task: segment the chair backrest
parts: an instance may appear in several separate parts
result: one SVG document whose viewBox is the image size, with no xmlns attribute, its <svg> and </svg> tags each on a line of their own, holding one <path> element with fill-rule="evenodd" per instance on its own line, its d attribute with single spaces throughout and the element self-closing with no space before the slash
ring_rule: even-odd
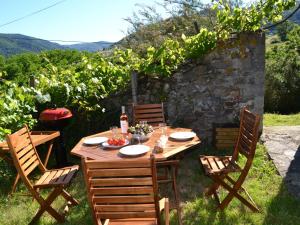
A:
<svg viewBox="0 0 300 225">
<path fill-rule="evenodd" d="M 21 178 L 26 185 L 32 188 L 32 185 L 30 181 L 27 177 L 35 168 L 39 167 L 40 170 L 45 171 L 46 169 L 42 163 L 36 151 L 35 147 L 32 142 L 31 136 L 27 126 L 25 125 L 23 128 L 16 132 L 10 135 L 7 135 L 6 139 L 9 147 L 12 158 L 13 158 L 14 164 Z"/>
<path fill-rule="evenodd" d="M 100 219 L 118 219 L 141 218 L 157 218 L 157 224 L 160 224 L 159 204 L 158 201 L 157 186 L 156 169 L 154 163 L 154 156 L 149 159 L 144 159 L 125 161 L 102 161 L 82 159 L 82 163 L 88 195 L 89 202 L 91 206 L 95 223 L 98 224 Z"/>
<path fill-rule="evenodd" d="M 245 107 L 244 107 L 241 112 L 239 133 L 237 141 L 233 155 L 233 160 L 237 160 L 239 154 L 240 154 L 244 155 L 247 159 L 247 164 L 246 162 L 247 167 L 250 167 L 255 154 L 256 146 L 258 139 L 258 133 L 260 121 L 260 116 L 251 112 Z"/>
<path fill-rule="evenodd" d="M 160 123 L 165 123 L 165 119 L 164 112 L 163 103 L 159 103 L 161 104 L 144 104 L 140 105 L 136 104 L 133 104 L 133 121 L 134 125 L 140 122 L 141 121 L 147 121 L 147 123 L 151 125 L 156 126 Z"/>
</svg>

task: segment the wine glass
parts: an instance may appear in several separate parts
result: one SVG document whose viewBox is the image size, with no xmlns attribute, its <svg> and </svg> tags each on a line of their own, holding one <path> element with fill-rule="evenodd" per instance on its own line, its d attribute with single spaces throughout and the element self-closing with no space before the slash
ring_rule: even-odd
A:
<svg viewBox="0 0 300 225">
<path fill-rule="evenodd" d="M 118 131 L 118 127 L 116 126 L 112 126 L 111 128 L 110 126 L 110 130 L 112 133 L 112 137 L 115 138 L 117 137 Z"/>
<path fill-rule="evenodd" d="M 135 130 L 134 135 L 137 140 L 138 140 L 138 144 L 141 144 L 140 140 L 141 138 L 141 134 L 140 130 Z"/>
<path fill-rule="evenodd" d="M 167 128 L 166 123 L 159 123 L 159 127 L 161 131 L 161 135 L 163 136 L 167 136 Z"/>
</svg>

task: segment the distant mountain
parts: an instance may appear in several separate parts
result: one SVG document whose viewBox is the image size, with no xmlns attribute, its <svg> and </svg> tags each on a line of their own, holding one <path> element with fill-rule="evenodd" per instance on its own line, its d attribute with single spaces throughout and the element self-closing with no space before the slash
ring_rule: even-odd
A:
<svg viewBox="0 0 300 225">
<path fill-rule="evenodd" d="M 85 43 L 69 45 L 60 45 L 60 44 L 41 39 L 19 34 L 0 34 L 0 55 L 9 56 L 26 52 L 40 52 L 44 50 L 63 49 L 75 49 L 81 51 L 87 51 L 91 52 L 100 51 L 108 48 L 114 44 L 113 42 L 101 41 L 97 42 Z"/>
<path fill-rule="evenodd" d="M 27 52 L 39 52 L 44 50 L 61 49 L 66 49 L 66 47 L 52 42 L 32 37 L 19 34 L 0 34 L 0 54 L 6 56 Z"/>
<path fill-rule="evenodd" d="M 64 46 L 72 49 L 76 49 L 80 51 L 85 51 L 94 52 L 103 50 L 111 47 L 114 43 L 115 42 L 99 41 L 100 42 L 83 43 L 70 45 L 66 45 Z"/>
</svg>

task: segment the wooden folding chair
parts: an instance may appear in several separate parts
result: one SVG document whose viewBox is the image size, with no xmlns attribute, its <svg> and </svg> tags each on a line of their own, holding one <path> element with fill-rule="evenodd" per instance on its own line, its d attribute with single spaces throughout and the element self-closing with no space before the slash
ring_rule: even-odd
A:
<svg viewBox="0 0 300 225">
<path fill-rule="evenodd" d="M 164 112 L 163 103 L 159 103 L 161 104 L 133 104 L 133 124 L 136 124 L 140 122 L 141 121 L 147 121 L 147 123 L 153 126 L 157 126 L 160 123 L 165 123 L 165 119 Z"/>
<path fill-rule="evenodd" d="M 30 224 L 35 223 L 41 216 L 45 211 L 47 212 L 60 223 L 65 221 L 65 216 L 57 212 L 51 205 L 54 200 L 60 195 L 66 199 L 67 203 L 67 207 L 70 206 L 77 205 L 78 201 L 71 196 L 65 189 L 69 185 L 79 168 L 78 166 L 73 166 L 59 169 L 51 170 L 47 170 L 41 161 L 32 142 L 32 140 L 27 125 L 25 127 L 16 132 L 12 134 L 7 136 L 7 141 L 13 161 L 18 173 L 33 197 L 35 198 L 40 205 L 40 208 L 33 219 Z M 35 184 L 32 184 L 28 177 L 30 173 L 36 169 L 38 167 L 43 174 L 42 175 Z M 47 198 L 45 199 L 39 194 L 38 189 L 43 189 L 46 188 L 53 188 L 53 191 L 49 194 Z"/>
<path fill-rule="evenodd" d="M 234 151 L 232 156 L 200 156 L 200 160 L 204 169 L 206 174 L 211 177 L 214 182 L 210 187 L 206 193 L 207 196 L 212 195 L 215 197 L 218 202 L 218 208 L 223 209 L 229 204 L 231 200 L 235 197 L 248 207 L 255 212 L 260 211 L 246 190 L 242 186 L 251 167 L 253 159 L 255 154 L 256 146 L 258 139 L 258 131 L 260 120 L 260 116 L 252 113 L 245 108 L 241 111 L 241 119 L 238 138 Z M 229 192 L 227 196 L 221 201 L 220 200 L 217 191 L 219 187 L 223 187 Z M 242 169 L 237 162 L 239 154 L 246 156 L 246 161 Z M 238 179 L 234 179 L 228 175 L 232 173 L 239 173 Z M 243 197 L 240 193 L 242 190 L 247 196 L 249 200 Z"/>
<path fill-rule="evenodd" d="M 158 104 L 133 104 L 133 123 L 135 124 L 141 121 L 147 121 L 147 123 L 153 126 L 157 126 L 161 123 L 166 123 L 165 119 L 163 103 Z M 178 172 L 179 164 L 179 160 L 168 160 L 156 163 L 157 167 L 163 174 L 163 175 L 158 176 L 158 183 L 162 184 L 169 183 L 172 185 L 172 189 L 174 193 L 176 207 L 178 214 L 179 223 L 182 224 L 181 220 L 180 199 L 179 193 L 177 189 L 176 179 Z"/>
<path fill-rule="evenodd" d="M 93 214 L 94 223 L 98 225 L 161 225 L 160 213 L 164 208 L 165 214 L 165 224 L 169 225 L 169 206 L 168 199 L 164 198 L 159 201 L 157 191 L 156 168 L 154 162 L 154 158 L 152 155 L 151 159 L 136 160 L 124 161 L 103 161 L 82 159 L 82 165 L 87 188 L 88 198 Z"/>
</svg>

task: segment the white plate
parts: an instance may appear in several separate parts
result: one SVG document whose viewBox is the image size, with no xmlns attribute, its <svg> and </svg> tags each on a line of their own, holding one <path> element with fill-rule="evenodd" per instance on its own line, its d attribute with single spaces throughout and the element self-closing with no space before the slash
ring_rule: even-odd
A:
<svg viewBox="0 0 300 225">
<path fill-rule="evenodd" d="M 93 138 L 88 138 L 83 141 L 84 144 L 91 145 L 95 145 L 100 144 L 108 140 L 108 138 L 106 137 L 91 137 Z"/>
<path fill-rule="evenodd" d="M 123 145 L 111 145 L 107 143 L 109 142 L 106 141 L 102 143 L 102 146 L 105 148 L 117 149 L 125 146 L 129 144 L 129 141 L 127 140 L 125 140 L 125 144 Z"/>
<path fill-rule="evenodd" d="M 188 140 L 194 138 L 196 135 L 196 133 L 192 132 L 175 132 L 171 134 L 170 133 L 170 138 L 172 138 L 176 140 L 181 140 L 179 141 Z"/>
<path fill-rule="evenodd" d="M 131 156 L 135 156 L 140 155 L 146 153 L 150 150 L 150 147 L 145 145 L 129 145 L 131 146 L 127 146 L 120 149 L 119 152 L 124 155 Z"/>
</svg>

